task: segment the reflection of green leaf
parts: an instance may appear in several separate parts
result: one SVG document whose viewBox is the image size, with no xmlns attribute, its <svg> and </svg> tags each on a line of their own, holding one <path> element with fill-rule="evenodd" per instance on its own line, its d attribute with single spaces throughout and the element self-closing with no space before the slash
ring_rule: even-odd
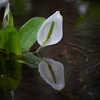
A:
<svg viewBox="0 0 100 100">
<path fill-rule="evenodd" d="M 21 77 L 21 63 L 19 63 L 15 60 L 10 60 L 10 57 L 9 59 L 10 55 L 9 54 L 9 58 L 8 55 L 6 55 L 2 53 L 0 53 L 0 85 L 3 89 L 5 91 L 10 91 L 16 89 L 20 81 Z"/>
<path fill-rule="evenodd" d="M 32 55 L 34 54 L 28 51 L 23 51 L 21 59 L 22 60 L 18 61 L 28 65 L 33 68 L 37 68 L 38 67 L 38 63 L 40 63 L 41 59 L 37 57 L 34 55 Z"/>
<path fill-rule="evenodd" d="M 15 54 L 21 54 L 20 40 L 19 34 L 15 28 L 9 25 L 4 29 L 3 30 L 3 31 L 5 35 L 6 45 L 5 43 L 6 47 L 6 52 L 9 52 L 7 53 L 11 52 Z"/>
<path fill-rule="evenodd" d="M 4 35 L 3 30 L 0 30 L 0 49 L 3 49 L 4 51 L 5 47 L 5 39 Z"/>
<path fill-rule="evenodd" d="M 45 20 L 45 18 L 37 17 L 31 19 L 23 25 L 20 30 L 21 44 L 21 46 L 24 51 L 30 48 L 31 46 L 32 48 L 32 46 L 36 41 L 37 37 L 37 33 L 42 24 Z"/>
</svg>

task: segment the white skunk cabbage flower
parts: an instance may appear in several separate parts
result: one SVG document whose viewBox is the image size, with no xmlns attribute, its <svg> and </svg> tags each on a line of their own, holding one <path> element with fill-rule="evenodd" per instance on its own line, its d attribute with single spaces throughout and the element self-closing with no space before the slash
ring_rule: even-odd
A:
<svg viewBox="0 0 100 100">
<path fill-rule="evenodd" d="M 4 29 L 7 25 L 12 25 L 13 27 L 13 23 L 14 24 L 12 15 L 10 11 L 10 5 L 8 0 L 6 0 L 6 6 L 4 15 L 2 24 Z"/>
<path fill-rule="evenodd" d="M 58 43 L 62 38 L 63 33 L 62 30 L 62 21 L 63 19 L 59 11 L 56 11 L 55 13 L 48 18 L 47 19 L 42 25 L 39 30 L 37 34 L 37 40 L 39 44 L 43 47 L 50 45 L 52 45 Z"/>
<path fill-rule="evenodd" d="M 64 68 L 63 64 L 57 61 L 55 61 L 52 59 L 48 58 L 44 58 L 44 60 L 39 63 L 38 69 L 41 76 L 45 81 L 55 89 L 59 91 L 63 89 L 65 85 L 64 72 Z"/>
</svg>

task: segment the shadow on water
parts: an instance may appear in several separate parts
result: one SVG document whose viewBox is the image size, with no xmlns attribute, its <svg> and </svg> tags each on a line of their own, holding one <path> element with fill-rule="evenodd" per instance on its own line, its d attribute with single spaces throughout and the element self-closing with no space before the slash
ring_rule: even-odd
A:
<svg viewBox="0 0 100 100">
<path fill-rule="evenodd" d="M 44 81 L 40 76 L 37 69 L 34 69 L 26 65 L 22 65 L 22 78 L 21 77 L 20 71 L 14 71 L 21 66 L 20 64 L 16 64 L 16 62 L 8 62 L 12 65 L 10 67 L 6 66 L 8 63 L 5 65 L 3 60 L 0 61 L 0 72 L 6 67 L 11 69 L 12 73 L 10 71 L 9 73 L 9 77 L 12 74 L 16 76 L 19 72 L 20 76 L 15 79 L 17 79 L 15 83 L 16 87 L 17 86 L 17 82 L 19 82 L 18 86 L 14 91 L 14 100 L 32 100 L 30 99 L 39 100 L 100 100 L 100 47 L 100 12 L 99 14 L 100 9 L 99 4 L 100 6 L 100 1 L 98 0 L 29 0 L 25 0 L 25 3 L 21 0 L 13 0 L 11 4 L 11 9 L 15 19 L 16 27 L 22 26 L 27 20 L 33 17 L 39 16 L 42 17 L 46 17 L 46 18 L 51 15 L 56 11 L 59 10 L 63 16 L 64 17 L 63 26 L 64 32 L 63 39 L 57 44 L 52 46 L 46 47 L 42 49 L 41 54 L 46 57 L 48 57 L 61 62 L 64 65 L 65 69 L 65 81 L 66 85 L 64 89 L 61 91 L 57 91 L 55 90 Z M 12 99 L 8 96 L 12 94 L 10 94 L 0 89 L 0 100 L 10 100 Z M 37 49 L 39 45 L 36 43 L 31 49 L 32 52 Z M 2 14 L 4 10 L 3 8 L 0 8 L 0 13 Z M 16 68 L 15 69 L 11 68 L 13 63 Z M 2 84 L 3 80 L 0 80 L 0 85 Z M 9 86 L 13 84 L 9 82 Z M 0 15 L 0 21 L 2 20 Z M 20 78 L 21 78 L 20 82 L 19 83 Z M 6 71 L 3 72 L 6 73 Z"/>
</svg>

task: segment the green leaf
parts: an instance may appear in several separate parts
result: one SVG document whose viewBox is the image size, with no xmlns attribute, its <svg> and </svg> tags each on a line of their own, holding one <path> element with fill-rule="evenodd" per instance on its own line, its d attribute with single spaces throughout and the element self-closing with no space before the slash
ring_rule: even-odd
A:
<svg viewBox="0 0 100 100">
<path fill-rule="evenodd" d="M 9 25 L 4 29 L 3 30 L 4 34 L 5 34 L 6 48 L 6 52 L 9 53 L 13 53 L 19 55 L 21 54 L 20 39 L 20 37 L 18 31 L 13 27 Z"/>
<path fill-rule="evenodd" d="M 37 38 L 37 33 L 43 23 L 46 19 L 44 18 L 38 17 L 33 18 L 31 19 L 22 26 L 19 32 L 20 33 L 21 41 L 21 46 L 24 51 L 32 47 L 32 45 L 36 42 Z"/>
<path fill-rule="evenodd" d="M 3 30 L 4 29 L 0 30 L 0 49 L 5 50 L 5 39 L 3 31 Z"/>
<path fill-rule="evenodd" d="M 2 87 L 4 91 L 11 91 L 17 88 L 18 85 L 20 81 L 22 76 L 21 69 L 21 63 L 19 63 L 15 60 L 10 60 L 10 58 L 9 60 L 10 54 L 8 58 L 8 55 L 1 53 L 0 54 L 0 87 Z"/>
<path fill-rule="evenodd" d="M 42 60 L 34 55 L 32 55 L 34 54 L 28 51 L 23 51 L 22 54 L 22 56 L 20 60 L 18 61 L 20 62 L 28 65 L 29 66 L 33 68 L 38 68 L 38 65 L 41 61 Z"/>
</svg>

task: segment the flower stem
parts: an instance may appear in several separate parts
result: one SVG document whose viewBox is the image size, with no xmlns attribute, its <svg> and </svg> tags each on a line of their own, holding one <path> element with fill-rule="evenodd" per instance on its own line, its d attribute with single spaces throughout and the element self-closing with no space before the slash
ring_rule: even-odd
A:
<svg viewBox="0 0 100 100">
<path fill-rule="evenodd" d="M 36 51 L 36 53 L 40 51 L 43 47 L 41 45 Z"/>
</svg>

